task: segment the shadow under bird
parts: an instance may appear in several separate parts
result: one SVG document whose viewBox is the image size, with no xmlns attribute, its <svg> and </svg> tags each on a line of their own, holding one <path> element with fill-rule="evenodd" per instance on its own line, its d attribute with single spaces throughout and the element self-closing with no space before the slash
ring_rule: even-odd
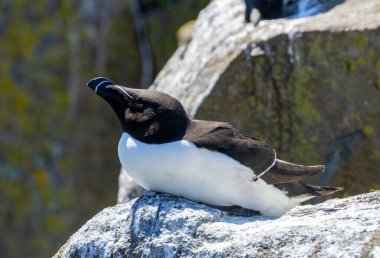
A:
<svg viewBox="0 0 380 258">
<path fill-rule="evenodd" d="M 189 118 L 181 103 L 176 99 L 164 93 L 158 91 L 138 89 L 133 89 L 117 85 L 108 79 L 101 77 L 97 77 L 88 82 L 88 86 L 109 103 L 115 112 L 120 121 L 123 131 L 118 147 L 118 153 L 121 164 L 132 178 L 141 186 L 146 189 L 176 195 L 215 206 L 238 206 L 259 212 L 264 215 L 273 216 L 280 216 L 301 202 L 317 196 L 332 194 L 342 188 L 317 186 L 305 184 L 301 180 L 320 174 L 324 171 L 324 166 L 305 166 L 289 163 L 276 158 L 276 153 L 272 147 L 264 142 L 240 133 L 231 125 L 227 123 L 214 121 L 193 120 Z"/>
</svg>

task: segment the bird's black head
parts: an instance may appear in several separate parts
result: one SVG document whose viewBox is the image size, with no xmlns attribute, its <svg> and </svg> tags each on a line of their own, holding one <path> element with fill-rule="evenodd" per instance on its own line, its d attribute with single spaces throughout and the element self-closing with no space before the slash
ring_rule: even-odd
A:
<svg viewBox="0 0 380 258">
<path fill-rule="evenodd" d="M 176 99 L 164 93 L 151 90 L 133 89 L 117 85 L 111 81 L 102 77 L 92 79 L 88 82 L 88 86 L 109 103 L 120 120 L 123 130 L 135 138 L 146 143 L 163 143 L 178 140 L 182 138 L 186 131 L 189 119 L 181 103 Z"/>
</svg>

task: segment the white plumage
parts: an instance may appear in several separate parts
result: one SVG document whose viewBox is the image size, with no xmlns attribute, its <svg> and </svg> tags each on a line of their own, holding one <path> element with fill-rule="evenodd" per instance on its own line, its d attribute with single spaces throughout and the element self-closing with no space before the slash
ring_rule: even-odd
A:
<svg viewBox="0 0 380 258">
<path fill-rule="evenodd" d="M 305 199 L 301 198 L 289 198 L 286 193 L 259 179 L 255 182 L 250 181 L 254 175 L 252 170 L 224 154 L 197 147 L 191 142 L 184 140 L 161 144 L 146 144 L 135 139 L 127 133 L 123 133 L 119 143 L 118 150 L 120 160 L 129 175 L 140 185 L 146 189 L 181 196 L 191 200 L 218 206 L 230 206 L 237 205 L 249 209 L 259 211 L 264 215 L 273 216 L 280 216 Z"/>
</svg>

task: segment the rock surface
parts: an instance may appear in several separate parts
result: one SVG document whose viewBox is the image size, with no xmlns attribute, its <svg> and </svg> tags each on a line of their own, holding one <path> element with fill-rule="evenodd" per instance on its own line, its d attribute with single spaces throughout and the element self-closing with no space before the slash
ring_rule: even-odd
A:
<svg viewBox="0 0 380 258">
<path fill-rule="evenodd" d="M 296 207 L 280 218 L 273 218 L 257 216 L 249 217 L 233 217 L 213 208 L 169 195 L 147 192 L 141 197 L 127 203 L 104 209 L 78 230 L 58 252 L 54 257 L 201 257 L 339 257 L 380 257 L 380 191 L 342 199 L 335 199 L 314 206 L 310 205 Z"/>
<path fill-rule="evenodd" d="M 280 158 L 298 163 L 311 164 L 326 164 L 326 173 L 318 179 L 318 183 L 345 187 L 344 196 L 380 189 L 380 122 L 380 104 L 380 32 L 380 2 L 367 0 L 349 0 L 325 13 L 300 19 L 263 20 L 256 25 L 244 23 L 244 5 L 239 0 L 220 0 L 213 2 L 198 16 L 190 44 L 180 46 L 160 73 L 151 88 L 169 93 L 181 101 L 189 113 L 199 119 L 225 121 L 231 123 L 245 134 L 268 141 L 276 150 Z M 128 183 L 120 183 L 122 193 L 126 193 L 124 185 L 134 190 Z M 121 173 L 120 182 L 124 179 Z"/>
<path fill-rule="evenodd" d="M 256 25 L 244 23 L 244 7 L 241 0 L 214 0 L 201 14 L 196 22 L 191 42 L 181 46 L 158 76 L 152 88 L 166 92 L 178 98 L 192 116 L 202 119 L 228 121 L 245 133 L 269 141 L 279 152 L 281 158 L 300 163 L 327 163 L 327 174 L 320 181 L 327 182 L 332 181 L 347 188 L 349 193 L 363 192 L 373 185 L 380 184 L 380 154 L 379 119 L 380 111 L 378 103 L 380 91 L 380 2 L 367 0 L 351 0 L 323 14 L 301 19 L 286 19 L 262 21 Z M 300 206 L 278 219 L 258 216 L 246 217 L 232 216 L 213 208 L 169 195 L 146 192 L 142 197 L 104 210 L 89 221 L 59 250 L 55 257 L 178 257 L 182 256 L 203 257 L 237 256 L 280 257 L 380 257 L 380 191 L 343 199 L 336 199 L 314 206 Z M 131 179 L 122 171 L 120 178 L 119 202 L 127 201 L 132 195 L 125 186 L 131 187 Z"/>
<path fill-rule="evenodd" d="M 380 43 L 380 2 L 368 0 L 349 0 L 322 14 L 298 19 L 262 20 L 256 25 L 244 23 L 244 8 L 243 1 L 231 0 L 219 0 L 213 2 L 201 12 L 195 24 L 191 42 L 179 48 L 159 74 L 151 88 L 169 93 L 180 100 L 191 115 L 199 119 L 226 121 L 232 124 L 245 134 L 265 140 L 275 148 L 280 158 L 298 163 L 327 165 L 325 175 L 319 179 L 319 183 L 344 186 L 346 195 L 367 192 L 371 189 L 380 189 L 380 119 Z"/>
</svg>

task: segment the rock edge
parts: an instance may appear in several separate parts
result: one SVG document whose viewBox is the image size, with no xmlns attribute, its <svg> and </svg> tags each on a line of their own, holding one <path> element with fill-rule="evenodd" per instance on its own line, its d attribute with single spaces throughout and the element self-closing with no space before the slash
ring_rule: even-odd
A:
<svg viewBox="0 0 380 258">
<path fill-rule="evenodd" d="M 105 209 L 92 218 L 73 235 L 54 257 L 181 257 L 185 256 L 198 257 L 246 257 L 380 257 L 380 191 L 376 191 L 343 199 L 333 199 L 317 205 L 308 205 L 296 207 L 280 218 L 273 218 L 260 216 L 244 217 L 229 216 L 225 212 L 197 203 L 170 195 L 151 192 L 144 193 L 142 197 L 134 199 L 130 202 Z"/>
</svg>

